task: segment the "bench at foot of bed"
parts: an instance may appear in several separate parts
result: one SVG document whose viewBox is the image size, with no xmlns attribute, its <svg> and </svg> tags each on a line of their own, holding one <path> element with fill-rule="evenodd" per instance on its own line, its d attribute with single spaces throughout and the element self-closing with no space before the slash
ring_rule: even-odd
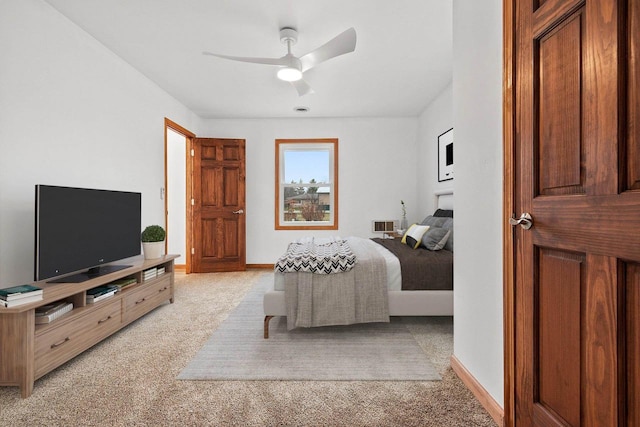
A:
<svg viewBox="0 0 640 427">
<path fill-rule="evenodd" d="M 447 291 L 437 290 L 435 291 L 389 291 L 389 312 L 390 316 L 453 316 L 453 291 Z M 264 338 L 268 340 L 269 334 L 269 321 L 275 316 L 286 316 L 284 291 L 278 291 L 270 290 L 265 293 L 263 302 L 263 306 L 265 315 L 264 322 Z"/>
<path fill-rule="evenodd" d="M 269 324 L 270 320 L 275 316 L 266 315 L 264 319 L 264 339 L 268 339 L 269 337 Z"/>
</svg>

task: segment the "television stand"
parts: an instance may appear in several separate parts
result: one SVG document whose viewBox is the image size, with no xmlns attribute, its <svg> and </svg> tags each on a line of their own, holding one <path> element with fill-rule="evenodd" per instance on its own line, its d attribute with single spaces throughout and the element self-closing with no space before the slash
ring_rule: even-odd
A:
<svg viewBox="0 0 640 427">
<path fill-rule="evenodd" d="M 113 265 L 109 264 L 103 266 L 90 268 L 90 269 L 84 272 L 78 273 L 72 275 L 66 276 L 52 280 L 48 280 L 47 283 L 81 283 L 94 278 L 114 272 L 129 268 L 133 265 Z"/>
<path fill-rule="evenodd" d="M 164 303 L 174 301 L 174 261 L 179 255 L 166 255 L 158 259 L 146 260 L 141 256 L 122 260 L 127 267 L 76 283 L 68 283 L 69 278 L 63 278 L 67 283 L 49 283 L 42 281 L 33 284 L 44 290 L 42 300 L 10 308 L 0 307 L 0 386 L 19 386 L 23 398 L 30 397 L 36 380 Z M 93 304 L 86 304 L 86 291 L 127 277 L 134 277 L 137 283 L 128 285 L 114 295 Z M 73 302 L 73 310 L 47 324 L 35 324 L 35 309 L 58 301 Z M 145 271 L 155 267 L 164 269 L 164 273 L 156 276 L 145 275 Z"/>
</svg>

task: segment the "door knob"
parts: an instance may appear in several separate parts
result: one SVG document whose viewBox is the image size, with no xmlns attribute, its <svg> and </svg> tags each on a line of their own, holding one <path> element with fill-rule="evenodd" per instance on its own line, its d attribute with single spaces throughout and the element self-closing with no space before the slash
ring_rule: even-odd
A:
<svg viewBox="0 0 640 427">
<path fill-rule="evenodd" d="M 526 213 L 522 213 L 521 217 L 518 219 L 514 218 L 510 218 L 508 223 L 512 226 L 520 225 L 523 229 L 527 230 L 531 228 L 533 225 L 533 220 L 530 214 L 525 212 Z"/>
<path fill-rule="evenodd" d="M 231 212 L 234 214 L 243 214 L 244 212 L 244 210 L 242 209 L 240 209 L 236 211 Z"/>
</svg>

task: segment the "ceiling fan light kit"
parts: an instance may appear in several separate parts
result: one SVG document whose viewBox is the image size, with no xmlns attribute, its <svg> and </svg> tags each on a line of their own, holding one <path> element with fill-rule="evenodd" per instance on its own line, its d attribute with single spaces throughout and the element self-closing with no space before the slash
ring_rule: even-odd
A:
<svg viewBox="0 0 640 427">
<path fill-rule="evenodd" d="M 303 75 L 301 69 L 301 61 L 291 53 L 291 46 L 297 42 L 297 32 L 291 28 L 284 28 L 280 30 L 281 42 L 287 45 L 288 52 L 284 58 L 288 59 L 289 64 L 279 69 L 276 76 L 281 80 L 289 82 L 299 81 Z"/>
<path fill-rule="evenodd" d="M 277 73 L 277 77 L 281 80 L 289 82 L 300 80 L 302 77 L 302 73 L 299 69 L 291 67 L 284 67 L 279 69 Z"/>
<path fill-rule="evenodd" d="M 299 57 L 294 56 L 291 52 L 291 46 L 297 43 L 298 37 L 297 31 L 293 28 L 289 27 L 280 28 L 280 41 L 287 46 L 287 54 L 280 58 L 263 58 L 239 57 L 219 54 L 208 52 L 203 52 L 204 55 L 208 55 L 236 61 L 281 66 L 277 73 L 277 77 L 281 80 L 290 82 L 298 92 L 299 97 L 313 92 L 313 90 L 303 78 L 303 73 L 321 63 L 335 57 L 355 51 L 356 42 L 356 33 L 354 28 L 350 28 L 323 45 L 311 52 Z"/>
</svg>

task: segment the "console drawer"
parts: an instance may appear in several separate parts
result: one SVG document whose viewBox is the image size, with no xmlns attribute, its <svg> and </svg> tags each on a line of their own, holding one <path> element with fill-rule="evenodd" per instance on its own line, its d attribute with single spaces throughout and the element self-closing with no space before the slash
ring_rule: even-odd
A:
<svg viewBox="0 0 640 427">
<path fill-rule="evenodd" d="M 35 377 L 38 378 L 100 341 L 120 328 L 122 319 L 121 312 L 121 299 L 115 297 L 113 301 L 105 301 L 99 306 L 85 311 L 85 313 L 68 321 L 62 321 L 59 325 L 40 334 L 36 333 L 35 342 Z"/>
<path fill-rule="evenodd" d="M 123 301 L 123 309 L 124 323 L 128 323 L 136 319 L 172 297 L 171 279 L 170 275 L 166 275 L 166 277 L 158 278 L 156 282 L 134 290 L 124 294 Z"/>
</svg>

